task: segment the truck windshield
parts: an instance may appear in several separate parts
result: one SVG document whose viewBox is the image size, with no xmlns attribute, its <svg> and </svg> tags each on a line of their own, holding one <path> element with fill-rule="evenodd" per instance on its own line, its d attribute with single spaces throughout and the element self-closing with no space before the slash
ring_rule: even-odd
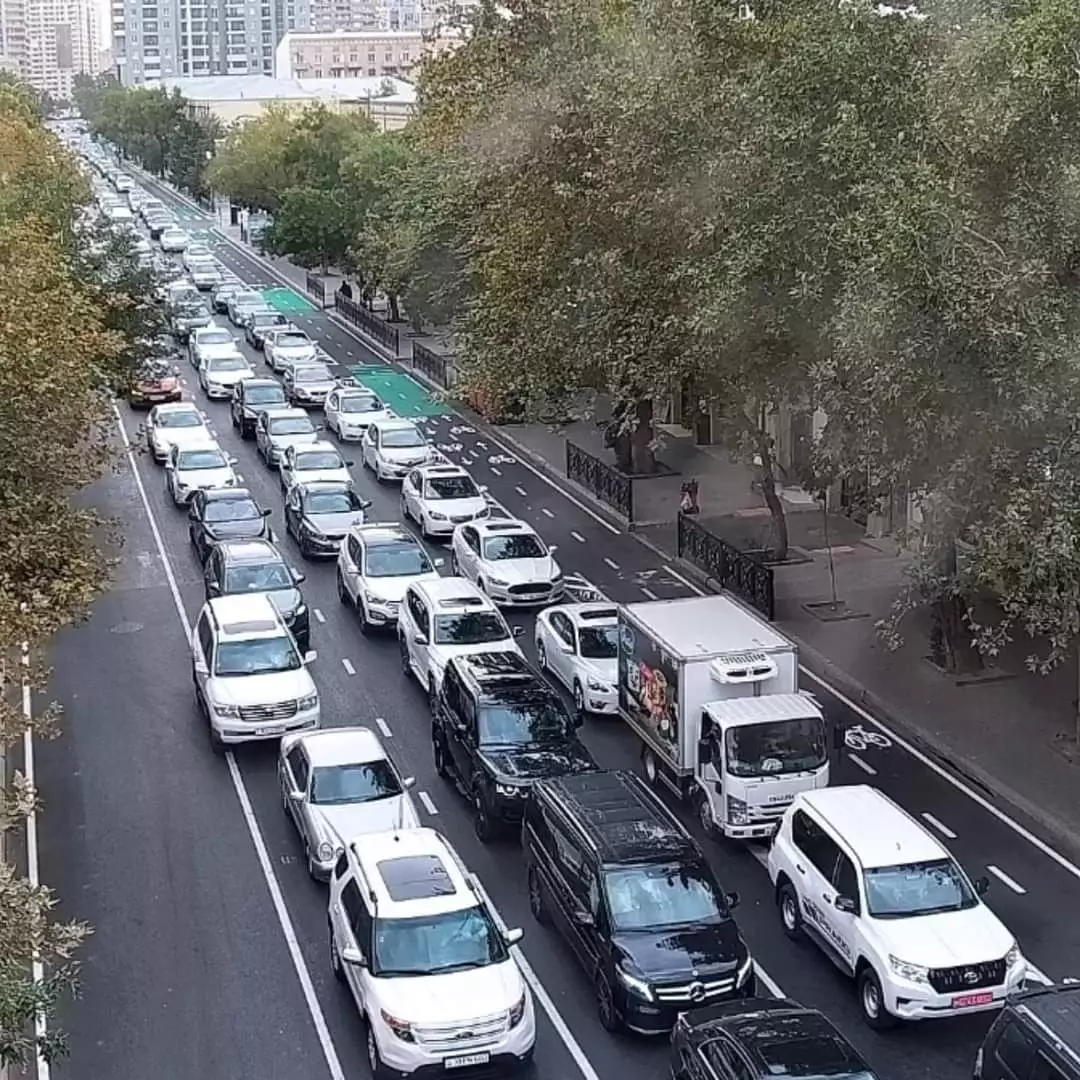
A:
<svg viewBox="0 0 1080 1080">
<path fill-rule="evenodd" d="M 725 755 L 728 771 L 735 777 L 769 776 L 817 769 L 823 766 L 827 759 L 824 726 L 820 718 L 806 718 L 740 726 L 729 729 L 725 736 Z"/>
</svg>

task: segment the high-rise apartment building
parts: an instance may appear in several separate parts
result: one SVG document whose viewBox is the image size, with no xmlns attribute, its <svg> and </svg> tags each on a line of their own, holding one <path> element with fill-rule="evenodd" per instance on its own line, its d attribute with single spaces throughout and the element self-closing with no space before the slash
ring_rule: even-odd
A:
<svg viewBox="0 0 1080 1080">
<path fill-rule="evenodd" d="M 118 79 L 126 85 L 137 85 L 165 78 L 230 75 L 273 74 L 275 47 L 287 31 L 310 27 L 310 0 L 112 0 L 113 65 Z"/>
<path fill-rule="evenodd" d="M 452 24 L 456 17 L 478 5 L 479 0 L 311 0 L 311 30 L 325 33 L 340 30 L 375 33 L 405 33 L 418 32 L 431 33 L 440 27 Z"/>
<path fill-rule="evenodd" d="M 275 76 L 280 79 L 346 79 L 384 77 L 409 77 L 414 67 L 426 57 L 454 47 L 460 40 L 448 34 L 436 36 L 416 31 L 359 31 L 338 29 L 330 32 L 306 31 L 290 32 L 283 37 L 276 50 Z"/>
<path fill-rule="evenodd" d="M 0 0 L 0 66 L 18 75 L 39 90 L 47 92 L 55 98 L 70 100 L 74 76 L 80 74 L 94 74 L 98 71 L 99 48 L 98 22 L 93 0 Z"/>
</svg>

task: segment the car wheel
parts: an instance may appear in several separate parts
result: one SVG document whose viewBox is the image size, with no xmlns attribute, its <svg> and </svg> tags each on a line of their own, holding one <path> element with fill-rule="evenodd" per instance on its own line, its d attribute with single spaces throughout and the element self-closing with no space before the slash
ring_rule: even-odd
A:
<svg viewBox="0 0 1080 1080">
<path fill-rule="evenodd" d="M 613 994 L 610 984 L 602 971 L 598 971 L 594 981 L 594 989 L 597 1001 L 598 1015 L 602 1026 L 610 1033 L 618 1032 L 622 1026 L 615 1006 Z"/>
<path fill-rule="evenodd" d="M 543 887 L 538 871 L 534 865 L 530 865 L 527 872 L 528 893 L 530 910 L 533 916 L 538 923 L 545 926 L 550 925 L 551 919 L 545 905 Z"/>
<path fill-rule="evenodd" d="M 886 1011 L 880 980 L 871 966 L 865 965 L 857 978 L 857 986 L 860 1007 L 865 1023 L 874 1030 L 885 1030 L 895 1026 L 898 1019 Z"/>
<path fill-rule="evenodd" d="M 479 781 L 474 786 L 473 806 L 474 812 L 474 831 L 481 843 L 488 844 L 496 837 L 496 825 L 491 815 Z"/>
<path fill-rule="evenodd" d="M 309 561 L 313 557 L 309 543 L 301 535 L 297 539 L 300 554 L 302 559 Z"/>
<path fill-rule="evenodd" d="M 376 460 L 374 468 L 376 481 L 381 484 L 386 483 L 381 464 Z"/>
<path fill-rule="evenodd" d="M 436 774 L 443 780 L 449 780 L 451 776 L 451 772 L 443 743 L 437 732 L 433 732 L 433 761 Z"/>
<path fill-rule="evenodd" d="M 225 745 L 211 723 L 208 723 L 209 740 L 211 748 L 216 755 L 224 755 L 226 749 Z"/>
<path fill-rule="evenodd" d="M 321 881 L 316 870 L 315 861 L 310 849 L 309 843 L 305 842 L 305 853 L 308 873 L 312 880 L 317 882 Z"/>
<path fill-rule="evenodd" d="M 460 571 L 460 566 L 455 552 L 451 551 L 450 560 L 450 566 L 451 576 L 461 576 Z"/>
<path fill-rule="evenodd" d="M 695 808 L 703 833 L 709 838 L 718 836 L 718 830 L 714 820 L 710 802 L 707 796 L 703 791 L 699 790 L 695 798 Z"/>
<path fill-rule="evenodd" d="M 586 704 L 581 682 L 575 679 L 573 687 L 573 699 L 575 711 L 580 718 L 586 717 Z"/>
<path fill-rule="evenodd" d="M 335 977 L 340 981 L 345 982 L 345 975 L 343 965 L 336 943 L 332 927 L 328 923 L 329 951 L 331 968 Z"/>
<path fill-rule="evenodd" d="M 367 1051 L 370 1074 L 373 1080 L 386 1080 L 388 1074 L 382 1060 L 370 1021 L 367 1025 Z"/>
<path fill-rule="evenodd" d="M 802 918 L 797 895 L 791 883 L 784 883 L 780 888 L 777 895 L 777 902 L 784 931 L 791 940 L 799 940 L 803 937 Z"/>
<path fill-rule="evenodd" d="M 403 672 L 407 675 L 412 675 L 412 670 L 408 647 L 403 635 L 399 633 L 398 637 L 399 647 L 399 656 Z"/>
<path fill-rule="evenodd" d="M 341 604 L 348 606 L 351 601 L 342 576 L 340 569 L 336 576 L 336 581 L 338 597 Z"/>
<path fill-rule="evenodd" d="M 407 500 L 402 496 L 399 506 L 400 506 L 399 513 L 403 523 L 407 523 L 412 517 Z"/>
<path fill-rule="evenodd" d="M 241 428 L 241 424 L 238 422 L 237 417 L 235 411 L 230 410 L 231 421 L 234 429 L 238 430 Z"/>
</svg>

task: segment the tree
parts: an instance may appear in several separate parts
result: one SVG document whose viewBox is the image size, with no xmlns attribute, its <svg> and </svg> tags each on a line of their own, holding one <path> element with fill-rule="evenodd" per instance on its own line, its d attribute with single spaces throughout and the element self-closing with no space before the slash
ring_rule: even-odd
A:
<svg viewBox="0 0 1080 1080">
<path fill-rule="evenodd" d="M 304 267 L 320 267 L 325 275 L 331 265 L 340 266 L 345 262 L 355 230 L 355 209 L 341 198 L 340 192 L 316 187 L 292 187 L 283 194 L 277 213 L 263 236 L 264 247 L 270 254 L 288 255 Z"/>
<path fill-rule="evenodd" d="M 234 129 L 227 135 L 219 153 L 210 166 L 208 179 L 212 189 L 228 197 L 234 204 L 271 213 L 275 212 L 285 191 L 295 185 L 295 178 L 286 159 L 287 148 L 293 136 L 294 110 L 284 106 L 270 105 L 256 118 Z"/>
</svg>

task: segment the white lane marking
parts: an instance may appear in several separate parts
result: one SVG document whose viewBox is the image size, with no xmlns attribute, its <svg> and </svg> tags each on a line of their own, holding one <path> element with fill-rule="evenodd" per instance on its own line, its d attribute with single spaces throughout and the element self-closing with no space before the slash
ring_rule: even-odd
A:
<svg viewBox="0 0 1080 1080">
<path fill-rule="evenodd" d="M 216 440 L 218 437 L 216 431 L 211 428 L 207 430 L 209 430 L 209 435 Z"/>
<path fill-rule="evenodd" d="M 241 474 L 237 473 L 236 478 L 238 482 L 242 483 L 244 482 L 244 478 Z"/>
<path fill-rule="evenodd" d="M 653 600 L 657 600 L 658 598 L 657 594 L 656 594 L 648 588 L 643 586 L 641 587 L 641 591 L 648 599 Z"/>
<path fill-rule="evenodd" d="M 328 1028 L 290 916 L 245 785 L 232 752 L 228 750 L 225 755 L 231 780 L 251 839 L 295 970 L 332 1080 L 345 1080 L 345 1074 Z M 114 404 L 113 408 L 126 455 L 157 550 L 175 609 L 189 641 L 192 637 L 192 628 L 186 613 L 175 574 L 167 553 L 162 535 L 151 506 L 119 408 Z"/>
<path fill-rule="evenodd" d="M 613 561 L 610 557 L 604 557 L 603 561 L 608 567 L 617 572 L 620 568 L 618 564 Z"/>
<path fill-rule="evenodd" d="M 350 676 L 354 676 L 356 674 L 356 670 L 351 661 L 347 658 L 342 658 L 341 662 L 344 669 Z"/>
<path fill-rule="evenodd" d="M 380 717 L 376 717 L 375 722 L 381 733 L 384 737 L 389 738 L 393 737 L 392 731 L 384 718 Z"/>
<path fill-rule="evenodd" d="M 1028 980 L 1048 986 L 1053 985 L 1053 981 L 1044 973 L 1038 968 L 1028 961 L 1027 966 L 1027 972 Z M 1068 978 L 1062 980 L 1064 984 L 1073 984 L 1079 980 Z"/>
<path fill-rule="evenodd" d="M 921 817 L 937 831 L 948 839 L 953 840 L 957 839 L 957 834 L 946 826 L 939 820 L 928 812 L 922 812 Z"/>
<path fill-rule="evenodd" d="M 482 451 L 487 452 L 489 446 L 484 442 L 478 439 L 475 444 L 478 449 Z"/>
<path fill-rule="evenodd" d="M 313 613 L 316 619 L 320 623 L 325 623 L 325 617 L 320 609 L 313 609 Z"/>
<path fill-rule="evenodd" d="M 542 513 L 549 518 L 553 519 L 556 516 L 553 512 L 546 508 L 541 508 Z"/>
<path fill-rule="evenodd" d="M 429 794 L 425 791 L 417 791 L 417 796 L 427 813 L 432 816 L 438 816 L 439 812 Z"/>
<path fill-rule="evenodd" d="M 665 567 L 667 573 L 699 596 L 707 595 L 706 591 L 697 586 L 681 574 L 671 566 Z"/>
<path fill-rule="evenodd" d="M 1027 890 L 1002 870 L 998 867 L 992 864 L 988 864 L 987 869 L 1004 884 L 1013 891 L 1019 895 L 1025 895 Z"/>
<path fill-rule="evenodd" d="M 516 486 L 515 491 L 522 497 L 527 497 L 527 492 L 524 488 L 520 486 Z"/>
<path fill-rule="evenodd" d="M 498 468 L 494 466 L 490 466 L 490 471 L 497 476 L 502 477 L 502 472 Z"/>
<path fill-rule="evenodd" d="M 876 775 L 877 770 L 870 765 L 857 755 L 850 752 L 846 755 L 853 763 L 869 775 Z"/>
<path fill-rule="evenodd" d="M 586 539 L 582 535 L 575 531 L 571 531 L 570 536 L 580 543 L 586 543 Z"/>
</svg>

